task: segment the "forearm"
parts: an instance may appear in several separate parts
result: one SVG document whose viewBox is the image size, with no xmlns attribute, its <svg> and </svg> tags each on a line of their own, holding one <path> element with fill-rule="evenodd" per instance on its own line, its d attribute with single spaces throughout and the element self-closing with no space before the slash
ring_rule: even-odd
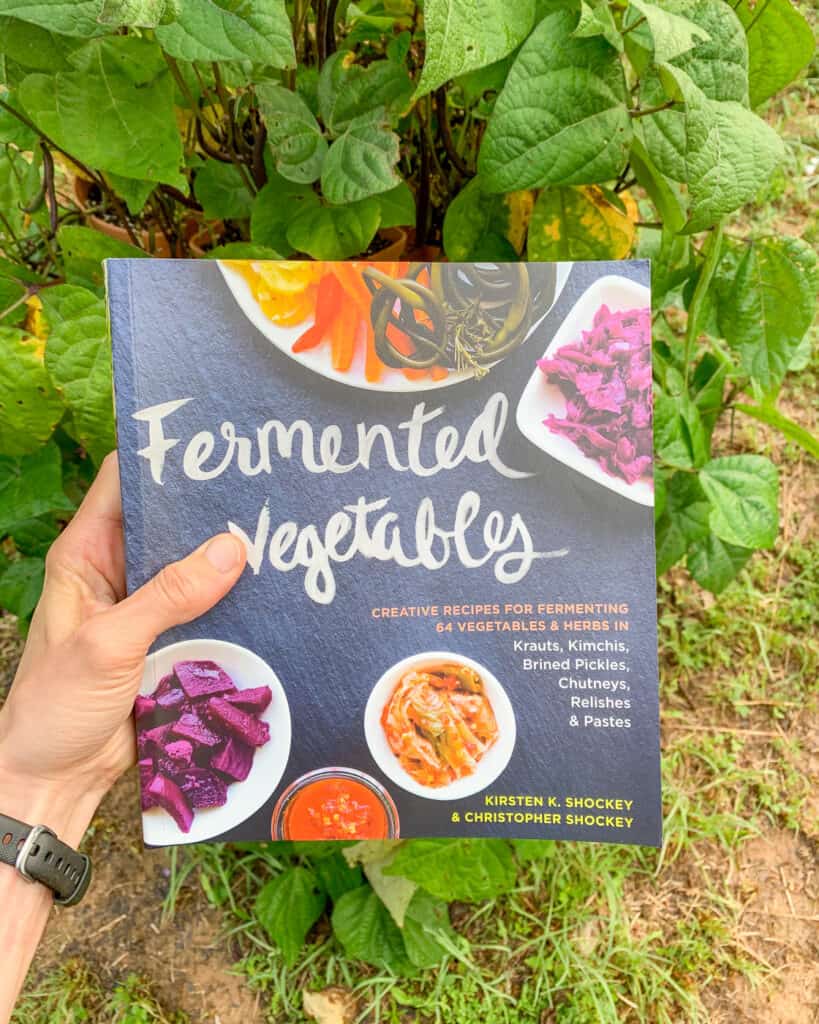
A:
<svg viewBox="0 0 819 1024">
<path fill-rule="evenodd" d="M 0 1024 L 5 1024 L 9 1018 L 46 924 L 53 902 L 51 891 L 39 883 L 29 883 L 12 868 L 0 863 Z M 20 778 L 3 766 L 0 747 L 0 812 L 32 825 L 45 824 L 65 842 L 76 848 L 85 832 L 98 805 L 101 794 L 94 791 L 80 792 L 73 787 L 34 782 Z"/>
</svg>

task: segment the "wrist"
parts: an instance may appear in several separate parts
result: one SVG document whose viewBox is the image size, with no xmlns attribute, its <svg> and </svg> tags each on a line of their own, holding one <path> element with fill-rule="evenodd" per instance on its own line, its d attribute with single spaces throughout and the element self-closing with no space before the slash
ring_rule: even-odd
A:
<svg viewBox="0 0 819 1024">
<path fill-rule="evenodd" d="M 0 745 L 0 812 L 31 825 L 45 825 L 67 844 L 77 848 L 91 821 L 102 797 L 102 792 L 81 785 L 80 780 L 73 779 L 59 780 L 38 778 L 20 773 L 4 759 L 2 745 Z"/>
</svg>

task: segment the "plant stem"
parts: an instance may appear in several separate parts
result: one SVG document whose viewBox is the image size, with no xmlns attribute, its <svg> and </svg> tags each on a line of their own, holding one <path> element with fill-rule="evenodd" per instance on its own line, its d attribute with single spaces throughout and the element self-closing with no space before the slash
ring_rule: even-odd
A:
<svg viewBox="0 0 819 1024">
<path fill-rule="evenodd" d="M 25 116 L 0 98 L 0 108 L 5 110 L 34 132 L 54 150 L 59 152 L 74 164 L 80 171 L 101 188 L 105 188 L 105 183 L 98 175 L 78 159 L 62 148 Z"/>
<path fill-rule="evenodd" d="M 428 145 L 423 118 L 417 106 L 416 112 L 419 123 L 419 140 L 420 162 L 417 209 L 416 214 L 416 245 L 421 246 L 426 243 L 430 200 L 429 159 Z"/>
<path fill-rule="evenodd" d="M 647 20 L 645 16 L 642 16 L 633 23 L 627 27 L 621 30 L 621 35 L 625 35 L 637 28 Z"/>
<path fill-rule="evenodd" d="M 336 14 L 338 6 L 338 0 L 327 0 L 327 5 L 325 25 L 325 56 L 328 57 L 336 51 L 336 39 L 335 28 Z"/>
<path fill-rule="evenodd" d="M 673 107 L 678 102 L 672 99 L 653 107 L 639 109 L 629 109 L 628 113 L 630 117 L 637 118 L 651 115 Z"/>
<path fill-rule="evenodd" d="M 699 333 L 698 326 L 706 296 L 720 259 L 723 224 L 721 219 L 715 226 L 704 246 L 704 261 L 689 305 L 684 348 L 684 381 L 687 390 L 691 362 Z"/>
<path fill-rule="evenodd" d="M 470 175 L 469 168 L 455 147 L 451 134 L 448 116 L 446 87 L 442 86 L 435 91 L 435 106 L 438 128 L 438 133 L 447 156 L 458 173 L 465 177 Z"/>
</svg>

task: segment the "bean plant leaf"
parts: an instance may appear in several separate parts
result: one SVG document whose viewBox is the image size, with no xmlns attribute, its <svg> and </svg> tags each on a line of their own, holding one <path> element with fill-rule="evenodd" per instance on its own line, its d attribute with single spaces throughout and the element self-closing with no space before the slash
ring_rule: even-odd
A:
<svg viewBox="0 0 819 1024">
<path fill-rule="evenodd" d="M 624 47 L 623 38 L 615 22 L 611 7 L 606 0 L 581 0 L 580 9 L 580 18 L 573 34 L 577 38 L 590 38 L 596 36 L 600 36 L 621 53 Z"/>
<path fill-rule="evenodd" d="M 800 70 L 810 63 L 815 51 L 813 29 L 791 0 L 767 0 L 755 2 L 741 0 L 734 9 L 746 32 L 749 54 L 749 85 L 751 106 L 758 106 L 794 80 Z"/>
<path fill-rule="evenodd" d="M 9 57 L 23 68 L 51 72 L 69 68 L 67 56 L 82 44 L 82 40 L 75 37 L 60 34 L 51 29 L 12 17 L 2 16 L 0 20 L 0 52 Z M 0 9 L 7 10 L 5 5 Z"/>
<path fill-rule="evenodd" d="M 350 865 L 360 864 L 371 886 L 386 907 L 398 927 L 403 927 L 407 908 L 417 888 L 416 883 L 399 876 L 386 874 L 385 870 L 393 861 L 399 845 L 398 841 L 361 841 L 344 850 L 344 857 Z"/>
<path fill-rule="evenodd" d="M 306 185 L 300 185 L 289 181 L 272 171 L 267 183 L 257 194 L 252 206 L 250 228 L 252 242 L 275 249 L 283 258 L 292 252 L 292 247 L 287 240 L 287 232 L 289 224 L 303 207 L 319 206 L 319 198 L 313 189 Z"/>
<path fill-rule="evenodd" d="M 492 113 L 481 148 L 478 167 L 490 190 L 501 192 L 550 184 L 581 184 L 602 182 L 616 177 L 623 168 L 633 134 L 626 104 L 626 88 L 623 68 L 616 50 L 601 37 L 573 38 L 576 16 L 572 11 L 559 10 L 547 14 L 522 46 Z"/>
<path fill-rule="evenodd" d="M 417 888 L 407 908 L 403 928 L 403 938 L 408 957 L 417 968 L 430 968 L 438 965 L 458 938 L 451 925 L 448 905 L 446 901 L 434 897 L 422 889 Z"/>
<path fill-rule="evenodd" d="M 381 193 L 376 197 L 380 208 L 380 227 L 384 228 L 402 226 L 414 226 L 416 217 L 415 197 L 406 182 L 402 181 L 392 189 Z"/>
<path fill-rule="evenodd" d="M 0 533 L 6 533 L 15 523 L 58 511 L 73 512 L 74 506 L 63 490 L 61 452 L 56 443 L 50 440 L 31 454 L 16 458 L 5 455 L 0 456 Z"/>
<path fill-rule="evenodd" d="M 11 525 L 7 528 L 7 533 L 11 536 L 18 551 L 24 555 L 44 558 L 52 544 L 59 534 L 60 529 L 53 512 L 39 518 L 26 519 Z"/>
<path fill-rule="evenodd" d="M 102 7 L 103 0 L 3 0 L 2 13 L 65 35 L 79 37 L 90 37 L 108 32 L 110 28 L 100 24 L 98 20 Z"/>
<path fill-rule="evenodd" d="M 387 59 L 373 61 L 366 66 L 354 63 L 354 55 L 348 51 L 339 51 L 326 60 L 319 77 L 317 95 L 320 115 L 328 132 L 334 136 L 344 131 L 352 120 L 381 107 L 390 118 L 396 116 L 408 108 L 413 93 L 413 83 L 405 66 L 399 62 Z"/>
<path fill-rule="evenodd" d="M 369 885 L 364 885 L 341 896 L 334 906 L 332 917 L 333 932 L 348 956 L 378 967 L 386 968 L 397 974 L 413 974 L 413 965 L 407 954 L 402 933 L 377 895 Z"/>
<path fill-rule="evenodd" d="M 705 589 L 717 595 L 732 581 L 747 562 L 753 553 L 752 549 L 728 543 L 712 533 L 692 544 L 688 554 L 686 565 L 693 578 Z"/>
<path fill-rule="evenodd" d="M 535 18 L 535 0 L 517 0 L 513 3 L 497 3 L 492 0 L 424 0 L 424 19 L 426 50 L 424 64 L 415 95 L 416 99 L 434 90 L 452 78 L 496 62 L 517 48 L 529 34 Z"/>
<path fill-rule="evenodd" d="M 45 568 L 45 563 L 43 557 L 28 557 L 18 559 L 10 563 L 0 576 L 0 607 L 22 619 L 26 619 L 33 612 L 42 590 Z"/>
<path fill-rule="evenodd" d="M 295 54 L 290 23 L 283 0 L 245 0 L 241 3 L 231 0 L 184 0 L 173 21 L 156 29 L 156 36 L 165 51 L 172 56 L 185 61 L 247 60 L 259 65 L 280 68 L 295 67 Z"/>
<path fill-rule="evenodd" d="M 475 901 L 492 898 L 512 888 L 515 881 L 515 864 L 509 844 L 503 839 L 418 839 L 399 849 L 391 865 L 384 872 L 388 874 L 397 874 L 416 882 L 434 896 L 447 900 Z"/>
<path fill-rule="evenodd" d="M 697 43 L 710 39 L 709 33 L 690 19 L 647 0 L 630 0 L 631 4 L 645 20 L 652 37 L 654 62 L 659 63 L 670 61 L 692 49 Z"/>
<path fill-rule="evenodd" d="M 323 136 L 318 122 L 302 97 L 275 83 L 261 83 L 256 86 L 256 94 L 261 112 L 267 129 L 268 145 L 274 161 L 276 171 L 287 180 L 302 184 L 307 184 L 319 179 L 327 150 L 327 143 Z"/>
<path fill-rule="evenodd" d="M 156 182 L 140 180 L 110 173 L 106 175 L 109 184 L 120 197 L 124 200 L 129 211 L 133 216 L 137 216 L 143 210 L 148 198 L 156 186 Z"/>
<path fill-rule="evenodd" d="M 202 206 L 205 216 L 212 219 L 242 219 L 250 216 L 254 199 L 238 168 L 233 163 L 229 164 L 214 160 L 209 160 L 197 171 L 194 183 L 196 197 Z"/>
<path fill-rule="evenodd" d="M 286 963 L 291 966 L 296 962 L 308 931 L 323 912 L 326 902 L 326 897 L 314 873 L 306 867 L 296 866 L 287 869 L 264 886 L 258 894 L 255 905 L 255 914 L 269 936 L 281 949 Z"/>
<path fill-rule="evenodd" d="M 97 464 L 116 446 L 111 378 L 111 351 L 104 300 L 83 288 L 70 285 L 60 285 L 42 292 L 44 313 L 49 329 L 45 354 L 45 364 L 52 381 L 65 398 L 71 413 L 71 432 Z"/>
<path fill-rule="evenodd" d="M 774 427 L 781 432 L 784 436 L 798 444 L 815 459 L 819 460 L 819 437 L 771 406 L 759 406 L 738 402 L 732 407 L 754 419 Z"/>
<path fill-rule="evenodd" d="M 528 234 L 528 257 L 537 260 L 589 260 L 622 259 L 631 251 L 636 231 L 634 221 L 597 186 L 579 187 L 554 187 L 544 189 L 535 204 Z"/>
<path fill-rule="evenodd" d="M 179 170 L 183 159 L 181 139 L 175 119 L 173 81 L 158 46 L 148 40 L 130 36 L 120 36 L 90 42 L 69 55 L 72 70 L 51 75 L 39 74 L 28 75 L 20 84 L 17 97 L 34 123 L 68 152 L 91 166 L 125 176 L 186 186 Z"/>
<path fill-rule="evenodd" d="M 16 328 L 0 327 L 0 451 L 8 455 L 18 455 L 33 451 L 49 439 L 63 413 L 63 400 L 52 384 L 44 364 L 44 346 L 42 341 Z M 18 514 L 17 519 L 25 517 Z"/>
<path fill-rule="evenodd" d="M 135 246 L 107 236 L 91 228 L 68 224 L 59 229 L 57 238 L 62 252 L 67 283 L 80 285 L 100 293 L 104 286 L 104 273 L 102 261 L 109 258 L 147 258 L 148 254 Z"/>
<path fill-rule="evenodd" d="M 722 295 L 717 314 L 720 331 L 732 347 L 739 351 L 742 368 L 769 394 L 778 389 L 803 338 L 813 322 L 816 295 L 819 288 L 819 262 L 812 247 L 800 239 L 783 237 L 766 237 L 745 246 L 734 272 L 715 284 Z"/>
<path fill-rule="evenodd" d="M 768 548 L 774 545 L 778 527 L 778 504 L 779 484 L 777 467 L 767 458 L 759 455 L 736 455 L 712 459 L 701 469 L 699 477 L 702 487 L 712 506 L 709 519 L 711 530 L 720 538 L 728 543 L 747 548 Z"/>
<path fill-rule="evenodd" d="M 512 223 L 512 212 L 515 193 L 501 194 L 487 192 L 482 176 L 478 175 L 469 182 L 450 203 L 445 215 L 443 229 L 443 246 L 448 259 L 452 261 L 482 260 L 491 261 L 516 260 L 518 255 L 509 237 Z"/>
<path fill-rule="evenodd" d="M 656 570 L 659 575 L 663 574 L 683 558 L 687 551 L 688 543 L 682 531 L 666 508 L 659 516 L 656 521 L 655 532 L 655 548 Z"/>
<path fill-rule="evenodd" d="M 402 181 L 395 168 L 399 158 L 399 138 L 389 128 L 382 111 L 375 111 L 352 120 L 343 134 L 332 143 L 325 158 L 321 175 L 321 185 L 324 196 L 331 203 L 339 205 L 361 200 L 393 188 Z"/>
<path fill-rule="evenodd" d="M 328 856 L 315 859 L 313 867 L 316 876 L 321 886 L 331 900 L 335 903 L 347 892 L 354 890 L 364 884 L 364 877 L 360 867 L 349 865 L 340 851 L 334 851 Z"/>
<path fill-rule="evenodd" d="M 339 260 L 363 253 L 374 237 L 380 223 L 380 211 L 377 196 L 343 206 L 330 206 L 314 204 L 301 208 L 288 225 L 286 238 L 291 249 L 306 253 L 317 260 Z"/>
<path fill-rule="evenodd" d="M 102 0 L 102 7 L 98 19 L 101 23 L 118 27 L 123 26 L 141 28 L 154 28 L 159 25 L 170 23 L 181 11 L 184 0 Z"/>
</svg>

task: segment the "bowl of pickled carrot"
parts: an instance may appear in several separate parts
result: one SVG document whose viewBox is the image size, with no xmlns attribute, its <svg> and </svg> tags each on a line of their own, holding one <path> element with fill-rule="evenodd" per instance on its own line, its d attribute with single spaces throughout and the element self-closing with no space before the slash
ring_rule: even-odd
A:
<svg viewBox="0 0 819 1024">
<path fill-rule="evenodd" d="M 488 787 L 506 768 L 515 745 L 516 729 L 514 713 L 508 696 L 493 672 L 468 657 L 447 652 L 427 652 L 403 659 L 385 672 L 372 691 L 365 712 L 365 735 L 375 763 L 392 781 L 407 791 L 434 800 L 453 800 L 472 795 Z"/>
<path fill-rule="evenodd" d="M 273 814 L 271 831 L 272 839 L 306 841 L 395 839 L 399 837 L 399 821 L 396 807 L 387 790 L 374 778 L 355 769 L 335 767 L 328 767 L 310 772 L 293 781 L 280 796 Z"/>
</svg>

